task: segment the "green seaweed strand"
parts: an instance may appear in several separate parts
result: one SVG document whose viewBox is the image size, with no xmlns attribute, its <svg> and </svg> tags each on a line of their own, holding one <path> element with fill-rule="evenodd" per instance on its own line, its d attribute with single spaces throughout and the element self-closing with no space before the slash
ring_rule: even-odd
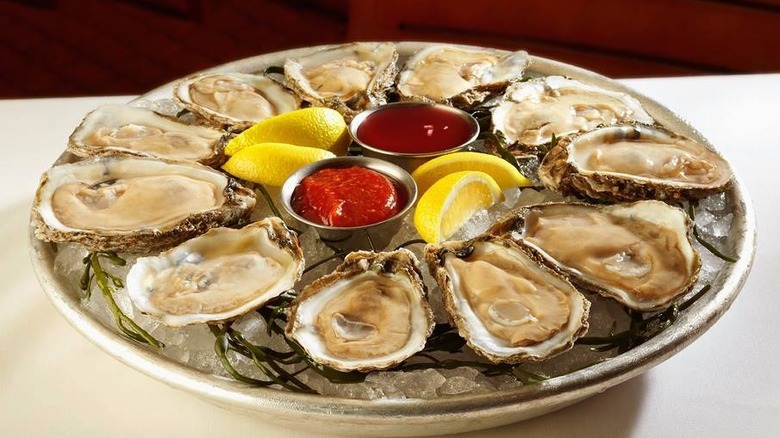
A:
<svg viewBox="0 0 780 438">
<path fill-rule="evenodd" d="M 688 206 L 688 214 L 691 220 L 694 224 L 693 229 L 693 235 L 695 239 L 711 253 L 717 257 L 729 263 L 734 263 L 737 261 L 735 258 L 728 256 L 724 254 L 720 251 L 711 243 L 702 238 L 699 232 L 698 226 L 695 223 L 695 209 L 696 203 L 692 202 Z"/>
<path fill-rule="evenodd" d="M 156 339 L 134 322 L 131 318 L 124 314 L 116 303 L 113 296 L 115 289 L 125 287 L 122 279 L 106 271 L 101 264 L 100 258 L 106 259 L 115 266 L 124 266 L 126 261 L 113 252 L 90 252 L 82 261 L 86 266 L 80 280 L 80 286 L 85 292 L 85 299 L 91 299 L 91 284 L 96 284 L 101 292 L 108 306 L 114 321 L 121 332 L 127 337 L 137 342 L 159 348 L 163 348 L 164 344 Z"/>
</svg>

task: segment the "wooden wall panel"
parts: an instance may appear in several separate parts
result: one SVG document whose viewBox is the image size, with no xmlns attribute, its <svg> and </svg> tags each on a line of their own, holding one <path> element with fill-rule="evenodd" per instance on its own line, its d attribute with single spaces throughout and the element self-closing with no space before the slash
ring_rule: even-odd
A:
<svg viewBox="0 0 780 438">
<path fill-rule="evenodd" d="M 664 74 L 780 71 L 780 58 L 776 54 L 776 46 L 780 41 L 777 30 L 780 26 L 780 9 L 768 3 L 761 7 L 745 6 L 744 2 L 728 2 L 693 0 L 602 0 L 598 1 L 500 0 L 481 2 L 458 0 L 398 0 L 394 1 L 368 0 L 351 1 L 348 35 L 349 39 L 444 40 L 480 44 L 490 43 L 505 48 L 526 48 L 541 56 L 566 55 L 559 59 L 603 71 L 607 74 L 625 76 L 648 75 L 647 71 Z"/>
<path fill-rule="evenodd" d="M 267 52 L 317 44 L 343 42 L 346 36 L 346 2 L 331 0 L 320 5 L 312 0 L 261 0 L 252 2 L 240 0 L 145 0 L 138 2 L 127 0 L 80 1 L 74 0 L 4 1 L 0 2 L 0 97 L 22 97 L 141 93 L 174 79 L 214 65 Z"/>
</svg>

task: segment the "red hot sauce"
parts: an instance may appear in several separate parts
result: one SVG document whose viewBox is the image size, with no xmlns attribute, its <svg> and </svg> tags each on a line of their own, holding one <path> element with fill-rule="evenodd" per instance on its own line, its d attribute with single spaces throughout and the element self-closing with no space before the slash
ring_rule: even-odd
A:
<svg viewBox="0 0 780 438">
<path fill-rule="evenodd" d="M 311 222 L 333 227 L 351 227 L 364 226 L 383 221 L 397 214 L 404 206 L 406 201 L 392 180 L 377 171 L 361 167 L 321 169 L 302 179 L 294 191 L 291 204 L 295 212 Z"/>
</svg>

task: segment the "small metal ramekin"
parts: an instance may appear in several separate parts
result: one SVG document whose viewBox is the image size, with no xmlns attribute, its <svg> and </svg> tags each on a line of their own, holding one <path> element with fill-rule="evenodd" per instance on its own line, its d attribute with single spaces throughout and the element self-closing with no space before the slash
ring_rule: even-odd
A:
<svg viewBox="0 0 780 438">
<path fill-rule="evenodd" d="M 470 114 L 462 110 L 447 105 L 423 102 L 397 102 L 379 106 L 362 112 L 353 118 L 349 126 L 350 134 L 353 140 L 360 145 L 364 156 L 377 158 L 394 163 L 411 173 L 418 167 L 429 160 L 442 155 L 462 150 L 477 139 L 480 129 L 478 121 Z M 470 137 L 460 145 L 444 150 L 426 153 L 402 153 L 389 151 L 377 148 L 360 140 L 357 135 L 358 128 L 372 113 L 395 106 L 426 106 L 433 107 L 456 114 L 461 117 L 471 125 L 472 129 Z"/>
<path fill-rule="evenodd" d="M 321 239 L 343 250 L 350 251 L 361 249 L 379 251 L 385 248 L 400 227 L 404 217 L 409 211 L 416 201 L 417 195 L 417 186 L 410 174 L 398 166 L 379 159 L 364 157 L 337 157 L 319 161 L 308 165 L 301 168 L 290 176 L 283 185 L 280 192 L 281 201 L 284 208 L 293 219 L 298 222 L 298 226 L 306 225 L 315 229 Z M 363 167 L 382 173 L 396 183 L 398 189 L 403 191 L 406 200 L 405 204 L 397 214 L 380 222 L 364 226 L 348 227 L 340 227 L 328 226 L 313 222 L 299 215 L 292 207 L 292 198 L 295 189 L 305 177 L 319 170 L 327 168 L 345 168 L 348 167 Z"/>
</svg>

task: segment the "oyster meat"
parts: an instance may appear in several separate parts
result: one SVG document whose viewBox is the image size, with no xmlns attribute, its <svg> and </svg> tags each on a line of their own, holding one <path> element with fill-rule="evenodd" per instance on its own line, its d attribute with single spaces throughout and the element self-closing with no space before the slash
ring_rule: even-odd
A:
<svg viewBox="0 0 780 438">
<path fill-rule="evenodd" d="M 631 204 L 595 205 L 580 203 L 553 203 L 524 207 L 514 214 L 493 226 L 489 232 L 496 235 L 506 235 L 529 246 L 550 266 L 566 275 L 576 286 L 615 299 L 631 309 L 650 311 L 666 307 L 692 287 L 696 280 L 700 266 L 699 256 L 693 247 L 690 237 L 692 222 L 684 211 L 660 201 L 640 201 Z"/>
<path fill-rule="evenodd" d="M 423 348 L 434 327 L 432 312 L 426 300 L 426 291 L 416 257 L 405 248 L 394 251 L 379 253 L 360 251 L 350 253 L 336 270 L 307 286 L 290 306 L 286 335 L 300 344 L 311 358 L 317 362 L 342 371 L 370 371 L 390 368 L 402 362 Z"/>
<path fill-rule="evenodd" d="M 225 132 L 208 127 L 181 123 L 171 118 L 159 115 L 150 109 L 125 105 L 104 105 L 89 113 L 70 136 L 68 150 L 78 156 L 85 157 L 122 154 L 176 160 L 195 161 L 208 165 L 219 165 L 224 158 L 223 150 Z"/>
<path fill-rule="evenodd" d="M 296 235 L 287 228 L 282 220 L 277 218 L 267 218 L 239 229 L 215 228 L 200 236 L 187 241 L 157 256 L 139 258 L 127 275 L 126 288 L 129 296 L 136 307 L 143 312 L 161 319 L 166 325 L 176 327 L 192 324 L 229 320 L 259 307 L 292 287 L 301 276 L 304 266 L 303 254 Z"/>
<path fill-rule="evenodd" d="M 440 246 L 428 245 L 425 250 L 425 259 L 442 291 L 445 306 L 453 323 L 472 349 L 495 363 L 516 363 L 524 361 L 540 361 L 567 350 L 573 346 L 575 340 L 587 331 L 590 302 L 563 277 L 531 258 L 521 245 L 507 238 L 485 235 L 469 241 L 447 242 Z"/>
<path fill-rule="evenodd" d="M 360 111 L 385 103 L 387 92 L 393 84 L 397 71 L 398 54 L 393 43 L 351 43 L 321 50 L 301 57 L 288 59 L 284 65 L 285 77 L 289 86 L 303 99 L 316 106 L 326 106 L 337 110 L 349 120 Z"/>
<path fill-rule="evenodd" d="M 283 86 L 267 76 L 231 72 L 229 73 L 211 73 L 201 74 L 187 78 L 177 83 L 174 89 L 174 99 L 187 109 L 217 126 L 224 126 L 236 131 L 245 129 L 267 118 L 300 108 L 300 100 Z"/>
<path fill-rule="evenodd" d="M 644 199 L 677 200 L 703 197 L 725 190 L 731 182 L 732 174 L 729 164 L 717 153 L 702 144 L 655 126 L 634 124 L 602 127 L 583 134 L 562 139 L 543 159 L 539 168 L 540 181 L 549 189 L 609 201 L 632 201 Z"/>
<path fill-rule="evenodd" d="M 36 238 L 56 242 L 75 242 L 95 251 L 143 252 L 169 247 L 201 234 L 213 227 L 232 225 L 248 218 L 255 204 L 254 193 L 223 173 L 195 163 L 165 161 L 127 156 L 109 156 L 51 167 L 43 176 L 34 200 L 33 217 Z"/>
<path fill-rule="evenodd" d="M 409 58 L 399 76 L 397 88 L 401 100 L 418 100 L 449 104 L 459 107 L 468 107 L 481 102 L 493 94 L 504 90 L 509 83 L 520 79 L 530 63 L 530 58 L 526 51 L 504 52 L 495 50 L 459 47 L 444 45 L 433 45 L 419 51 Z"/>
<path fill-rule="evenodd" d="M 610 125 L 621 122 L 631 122 L 654 123 L 653 119 L 646 113 L 639 101 L 625 93 L 611 91 L 560 76 L 548 76 L 514 84 L 508 87 L 500 104 L 492 112 L 493 131 L 502 132 L 511 147 L 523 146 L 532 150 L 538 146 L 550 143 L 552 136 L 560 137 L 593 129 L 600 125 Z"/>
</svg>

